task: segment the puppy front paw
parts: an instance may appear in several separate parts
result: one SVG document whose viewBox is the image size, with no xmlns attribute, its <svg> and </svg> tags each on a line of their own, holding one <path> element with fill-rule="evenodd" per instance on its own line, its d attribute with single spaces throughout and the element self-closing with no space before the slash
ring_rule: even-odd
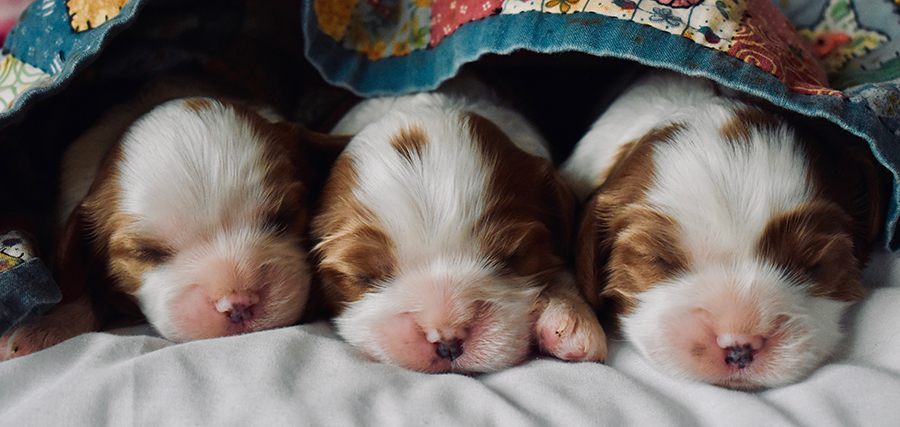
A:
<svg viewBox="0 0 900 427">
<path fill-rule="evenodd" d="M 43 345 L 42 341 L 46 341 L 40 338 L 44 335 L 45 339 L 47 334 L 41 332 L 40 328 L 36 328 L 37 324 L 36 325 L 22 326 L 14 328 L 5 335 L 0 338 L 0 361 L 3 361 L 33 353 L 53 344 Z"/>
<path fill-rule="evenodd" d="M 5 361 L 17 356 L 18 348 L 15 343 L 16 336 L 19 328 L 14 328 L 1 337 L 0 338 L 0 361 Z"/>
<path fill-rule="evenodd" d="M 95 330 L 99 327 L 98 321 L 89 302 L 85 297 L 73 302 L 60 304 L 54 307 L 43 316 L 38 322 L 15 327 L 0 338 L 0 361 L 3 361 L 37 352 L 83 333 Z"/>
<path fill-rule="evenodd" d="M 550 297 L 536 324 L 536 334 L 538 345 L 542 352 L 566 361 L 590 361 L 603 362 L 607 354 L 606 336 L 594 312 L 587 303 L 579 299 L 556 296 Z"/>
</svg>

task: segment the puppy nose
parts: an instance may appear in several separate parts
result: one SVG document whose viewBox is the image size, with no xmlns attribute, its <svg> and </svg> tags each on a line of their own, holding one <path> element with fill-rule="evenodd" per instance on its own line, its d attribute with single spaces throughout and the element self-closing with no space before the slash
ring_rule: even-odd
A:
<svg viewBox="0 0 900 427">
<path fill-rule="evenodd" d="M 762 349 L 765 344 L 765 337 L 725 333 L 717 337 L 717 344 L 724 350 L 725 356 L 725 363 L 743 369 L 750 365 L 753 361 L 756 354 Z"/>
<path fill-rule="evenodd" d="M 463 352 L 463 340 L 454 339 L 456 340 L 444 341 L 439 342 L 437 347 L 435 351 L 437 355 L 442 358 L 450 360 L 451 362 L 461 356 Z"/>
<path fill-rule="evenodd" d="M 753 360 L 754 351 L 748 343 L 743 346 L 732 346 L 727 348 L 725 360 L 726 364 L 736 366 L 742 369 L 750 365 Z"/>
<path fill-rule="evenodd" d="M 221 298 L 216 304 L 217 311 L 226 315 L 232 322 L 237 323 L 252 320 L 254 316 L 255 306 L 259 301 L 258 295 L 252 294 L 234 294 Z"/>
<path fill-rule="evenodd" d="M 226 312 L 228 316 L 233 322 L 238 323 L 248 320 L 252 319 L 253 313 L 252 306 L 248 306 L 241 304 L 235 304 L 232 309 Z"/>
</svg>

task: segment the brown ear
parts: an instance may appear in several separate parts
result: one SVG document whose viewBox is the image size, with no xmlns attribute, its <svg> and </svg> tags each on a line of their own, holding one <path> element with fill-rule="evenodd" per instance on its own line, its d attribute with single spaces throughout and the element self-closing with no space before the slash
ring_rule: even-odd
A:
<svg viewBox="0 0 900 427">
<path fill-rule="evenodd" d="M 791 122 L 798 124 L 797 129 L 801 142 L 807 146 L 811 163 L 819 165 L 813 169 L 820 171 L 814 177 L 820 182 L 823 193 L 830 199 L 835 201 L 851 219 L 854 254 L 861 269 L 868 260 L 869 252 L 882 236 L 893 179 L 891 174 L 875 157 L 867 142 L 850 134 L 827 120 L 797 115 L 787 115 Z M 891 246 L 896 248 L 897 242 L 891 241 Z M 888 240 L 893 236 L 888 236 L 883 240 Z"/>
<path fill-rule="evenodd" d="M 551 216 L 549 223 L 549 227 L 555 242 L 555 252 L 564 259 L 568 259 L 572 253 L 574 236 L 577 224 L 579 203 L 576 195 L 552 166 L 547 164 L 544 173 L 544 180 L 550 188 L 547 204 L 550 208 L 549 212 Z"/>
<path fill-rule="evenodd" d="M 576 276 L 579 287 L 590 305 L 596 309 L 600 309 L 601 303 L 599 296 L 608 280 L 606 266 L 611 250 L 611 240 L 608 236 L 608 228 L 609 206 L 605 206 L 602 193 L 595 191 L 582 208 L 580 221 L 574 244 L 574 253 Z"/>
<path fill-rule="evenodd" d="M 142 317 L 133 297 L 116 288 L 109 274 L 106 249 L 96 243 L 97 239 L 103 239 L 93 230 L 89 207 L 84 198 L 72 211 L 64 229 L 58 246 L 56 264 L 56 276 L 63 298 L 62 302 L 89 300 L 100 327 L 104 325 L 115 318 L 125 315 L 135 318 Z"/>
<path fill-rule="evenodd" d="M 91 272 L 91 267 L 94 263 L 88 240 L 89 236 L 85 214 L 86 209 L 80 202 L 70 214 L 59 243 L 57 255 L 56 272 L 60 289 L 63 295 L 63 302 L 74 301 L 87 293 L 85 287 Z"/>
<path fill-rule="evenodd" d="M 294 131 L 301 148 L 300 153 L 304 158 L 304 162 L 310 170 L 309 183 L 314 199 L 322 189 L 331 169 L 337 158 L 343 151 L 352 138 L 352 135 L 331 135 L 312 131 L 296 123 Z"/>
<path fill-rule="evenodd" d="M 839 167 L 844 194 L 848 196 L 848 200 L 842 202 L 843 206 L 853 223 L 855 252 L 861 268 L 868 258 L 868 253 L 881 235 L 884 224 L 890 191 L 891 177 L 888 171 L 876 161 L 867 147 L 848 146 L 840 156 L 846 163 Z"/>
<path fill-rule="evenodd" d="M 859 280 L 861 266 L 855 257 L 856 246 L 848 229 L 853 220 L 838 206 L 830 202 L 812 202 L 780 214 L 770 219 L 758 243 L 759 253 L 776 264 L 782 266 L 802 280 L 809 280 L 812 284 L 808 290 L 812 296 L 825 297 L 841 301 L 853 301 L 861 299 L 866 292 Z"/>
</svg>

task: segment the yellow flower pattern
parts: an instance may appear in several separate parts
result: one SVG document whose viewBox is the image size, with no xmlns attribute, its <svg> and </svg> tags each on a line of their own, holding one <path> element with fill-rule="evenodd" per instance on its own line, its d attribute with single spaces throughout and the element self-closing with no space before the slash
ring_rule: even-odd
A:
<svg viewBox="0 0 900 427">
<path fill-rule="evenodd" d="M 68 0 L 67 5 L 71 19 L 70 23 L 73 29 L 77 32 L 85 31 L 96 27 L 117 15 L 121 9 L 129 0 Z"/>
<path fill-rule="evenodd" d="M 580 0 L 548 0 L 544 7 L 551 9 L 559 7 L 560 13 L 568 13 L 571 9 L 573 5 L 577 4 Z"/>
</svg>

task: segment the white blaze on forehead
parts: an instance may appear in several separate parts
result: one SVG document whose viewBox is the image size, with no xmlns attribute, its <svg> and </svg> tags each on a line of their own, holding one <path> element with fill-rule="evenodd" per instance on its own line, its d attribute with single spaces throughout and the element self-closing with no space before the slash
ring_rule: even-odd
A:
<svg viewBox="0 0 900 427">
<path fill-rule="evenodd" d="M 120 177 L 124 190 L 121 205 L 122 212 L 133 214 L 145 219 L 168 237 L 177 239 L 182 229 L 198 230 L 222 223 L 223 215 L 238 217 L 253 217 L 247 211 L 263 205 L 266 196 L 263 181 L 265 168 L 260 168 L 263 152 L 256 131 L 230 108 L 210 99 L 207 108 L 188 109 L 183 100 L 170 101 L 156 108 L 136 122 L 122 141 L 123 159 L 120 165 Z"/>
<path fill-rule="evenodd" d="M 413 116 L 393 114 L 365 129 L 348 145 L 347 152 L 354 160 L 360 180 L 353 195 L 371 211 L 393 240 L 396 246 L 398 261 L 420 259 L 424 256 L 436 255 L 433 251 L 441 250 L 446 254 L 464 254 L 476 256 L 472 251 L 477 245 L 469 232 L 487 206 L 485 190 L 490 186 L 490 168 L 481 155 L 459 113 L 435 110 Z M 390 142 L 398 131 L 411 127 L 421 128 L 426 142 L 417 155 L 405 157 L 391 146 Z"/>
<path fill-rule="evenodd" d="M 707 119 L 687 122 L 675 136 L 680 142 L 670 144 L 663 142 L 654 147 L 654 178 L 645 201 L 649 205 L 673 217 L 679 224 L 684 246 L 695 261 L 703 260 L 706 255 L 715 253 L 721 256 L 755 256 L 758 242 L 769 220 L 775 215 L 812 200 L 806 156 L 792 132 L 783 127 L 759 130 L 751 125 L 751 140 L 730 143 L 721 136 L 721 128 L 734 118 L 734 107 L 718 105 L 696 110 Z"/>
</svg>

